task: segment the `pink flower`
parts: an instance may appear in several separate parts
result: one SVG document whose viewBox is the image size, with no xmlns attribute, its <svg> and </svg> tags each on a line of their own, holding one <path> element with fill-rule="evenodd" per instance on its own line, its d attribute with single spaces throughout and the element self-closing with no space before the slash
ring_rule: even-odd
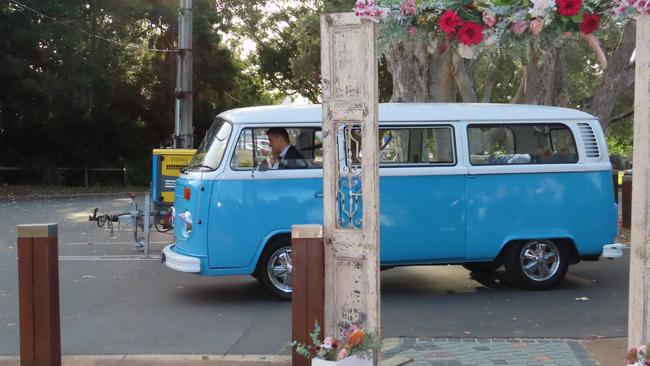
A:
<svg viewBox="0 0 650 366">
<path fill-rule="evenodd" d="M 497 20 L 496 15 L 492 12 L 488 10 L 485 10 L 482 15 L 483 22 L 489 27 L 493 27 L 496 24 Z"/>
<path fill-rule="evenodd" d="M 388 11 L 386 8 L 378 7 L 374 1 L 358 0 L 357 1 L 353 10 L 356 16 L 362 18 L 369 19 L 375 22 L 379 22 L 380 20 L 388 15 Z"/>
<path fill-rule="evenodd" d="M 411 34 L 415 33 L 417 32 L 417 28 L 416 27 L 411 25 L 407 27 L 407 32 Z"/>
<path fill-rule="evenodd" d="M 342 360 L 343 359 L 347 357 L 348 357 L 348 353 L 346 349 L 344 348 L 340 350 L 336 358 L 336 361 Z"/>
<path fill-rule="evenodd" d="M 530 29 L 532 33 L 536 35 L 540 33 L 544 25 L 544 20 L 540 18 L 534 18 L 530 23 Z"/>
<path fill-rule="evenodd" d="M 518 20 L 512 24 L 511 29 L 516 35 L 520 35 L 525 32 L 528 26 L 527 22 L 523 20 Z"/>
<path fill-rule="evenodd" d="M 416 12 L 416 0 L 407 0 L 401 4 L 400 5 L 400 12 L 405 16 L 410 16 L 415 14 Z"/>
</svg>

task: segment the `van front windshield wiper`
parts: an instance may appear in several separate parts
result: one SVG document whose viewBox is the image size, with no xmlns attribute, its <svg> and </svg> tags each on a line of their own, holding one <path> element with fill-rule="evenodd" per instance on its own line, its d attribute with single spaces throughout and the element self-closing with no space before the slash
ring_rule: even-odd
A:
<svg viewBox="0 0 650 366">
<path fill-rule="evenodd" d="M 181 173 L 185 173 L 188 169 L 202 168 L 206 168 L 212 170 L 213 170 L 217 169 L 210 166 L 202 164 L 196 164 L 198 165 L 189 166 L 185 168 L 181 169 Z"/>
</svg>

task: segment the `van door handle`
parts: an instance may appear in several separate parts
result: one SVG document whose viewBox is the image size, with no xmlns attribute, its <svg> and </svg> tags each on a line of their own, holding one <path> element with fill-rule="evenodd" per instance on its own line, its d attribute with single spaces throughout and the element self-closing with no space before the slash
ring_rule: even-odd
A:
<svg viewBox="0 0 650 366">
<path fill-rule="evenodd" d="M 467 174 L 466 176 L 467 178 L 471 178 L 473 179 L 478 177 L 478 175 L 476 174 Z"/>
<path fill-rule="evenodd" d="M 322 198 L 324 196 L 323 191 L 318 191 L 314 193 L 314 197 L 317 198 Z"/>
</svg>

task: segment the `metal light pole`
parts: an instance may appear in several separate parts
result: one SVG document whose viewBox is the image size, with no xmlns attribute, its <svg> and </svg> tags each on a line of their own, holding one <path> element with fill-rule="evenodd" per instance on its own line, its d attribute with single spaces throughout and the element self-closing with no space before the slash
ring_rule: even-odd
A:
<svg viewBox="0 0 650 366">
<path fill-rule="evenodd" d="M 173 138 L 174 148 L 193 148 L 193 125 L 192 121 L 193 109 L 192 68 L 192 0 L 180 0 L 177 64 L 177 79 L 175 93 L 176 98 L 175 113 L 175 130 Z"/>
</svg>

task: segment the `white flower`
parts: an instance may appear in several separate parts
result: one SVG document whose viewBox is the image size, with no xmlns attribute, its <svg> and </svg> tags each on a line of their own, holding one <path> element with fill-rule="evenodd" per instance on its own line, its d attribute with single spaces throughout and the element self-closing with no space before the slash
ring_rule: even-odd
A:
<svg viewBox="0 0 650 366">
<path fill-rule="evenodd" d="M 474 47 L 468 46 L 463 44 L 459 44 L 458 47 L 458 52 L 460 56 L 466 59 L 472 59 L 476 58 L 477 54 L 475 51 Z"/>
<path fill-rule="evenodd" d="M 544 17 L 550 13 L 551 11 L 556 10 L 556 5 L 555 0 L 532 0 L 534 6 L 527 11 L 533 18 L 538 17 Z"/>
<path fill-rule="evenodd" d="M 493 30 L 486 30 L 483 32 L 484 36 L 484 45 L 489 46 L 495 45 L 498 41 L 498 37 Z"/>
</svg>

